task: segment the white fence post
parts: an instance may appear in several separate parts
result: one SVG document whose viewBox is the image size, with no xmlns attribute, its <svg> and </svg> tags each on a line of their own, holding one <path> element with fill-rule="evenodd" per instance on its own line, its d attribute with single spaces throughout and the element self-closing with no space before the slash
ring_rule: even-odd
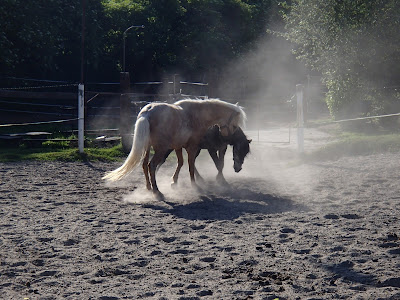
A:
<svg viewBox="0 0 400 300">
<path fill-rule="evenodd" d="M 78 88 L 78 143 L 79 153 L 84 153 L 84 101 L 84 85 L 79 83 Z"/>
<path fill-rule="evenodd" d="M 298 152 L 303 154 L 304 150 L 304 121 L 303 100 L 303 85 L 299 84 L 296 85 L 297 105 L 297 123 L 298 129 L 297 133 L 298 145 Z"/>
</svg>

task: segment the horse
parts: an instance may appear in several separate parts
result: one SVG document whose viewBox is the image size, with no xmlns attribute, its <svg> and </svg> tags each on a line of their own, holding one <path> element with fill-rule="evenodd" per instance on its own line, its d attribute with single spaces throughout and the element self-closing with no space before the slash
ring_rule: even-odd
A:
<svg viewBox="0 0 400 300">
<path fill-rule="evenodd" d="M 222 172 L 224 167 L 224 159 L 228 144 L 233 146 L 233 151 L 234 169 L 237 173 L 241 171 L 244 159 L 250 151 L 250 147 L 249 146 L 252 140 L 247 138 L 242 129 L 239 127 L 235 130 L 233 134 L 227 136 L 223 136 L 218 125 L 214 125 L 208 129 L 205 135 L 200 142 L 198 150 L 196 154 L 196 159 L 202 149 L 207 149 L 218 171 L 216 179 L 220 183 L 227 184 Z M 177 153 L 178 165 L 173 177 L 173 185 L 177 184 L 177 182 L 180 170 L 183 164 L 183 157 Z M 204 181 L 196 167 L 195 168 L 195 176 L 199 181 Z M 171 148 L 166 154 L 164 161 L 173 150 Z"/>
<path fill-rule="evenodd" d="M 106 174 L 103 179 L 114 181 L 121 179 L 130 173 L 141 163 L 145 177 L 147 189 L 152 191 L 158 198 L 163 199 L 163 195 L 159 190 L 156 181 L 155 172 L 158 166 L 164 161 L 164 157 L 169 149 L 174 149 L 182 158 L 182 147 L 188 152 L 188 161 L 190 177 L 193 186 L 196 186 L 194 171 L 194 165 L 199 144 L 209 127 L 216 124 L 223 128 L 227 133 L 236 131 L 238 127 L 242 127 L 245 125 L 246 115 L 242 107 L 217 99 L 208 99 L 204 100 L 194 99 L 183 99 L 172 104 L 164 103 L 150 103 L 143 107 L 139 113 L 135 125 L 135 132 L 131 150 L 125 162 L 118 168 Z M 149 164 L 150 148 L 153 147 L 154 154 Z"/>
</svg>

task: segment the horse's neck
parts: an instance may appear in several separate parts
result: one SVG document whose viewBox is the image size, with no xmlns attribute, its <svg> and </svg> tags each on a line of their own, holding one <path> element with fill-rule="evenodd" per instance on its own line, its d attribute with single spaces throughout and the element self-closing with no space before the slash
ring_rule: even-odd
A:
<svg viewBox="0 0 400 300">
<path fill-rule="evenodd" d="M 229 137 L 229 144 L 232 145 L 236 142 L 239 141 L 241 141 L 245 139 L 247 140 L 247 138 L 244 133 L 240 127 L 238 127 L 234 133 Z"/>
<path fill-rule="evenodd" d="M 226 136 L 222 136 L 221 134 L 221 137 L 222 141 L 230 145 L 234 145 L 236 141 L 236 139 L 234 135 L 233 134 Z"/>
<path fill-rule="evenodd" d="M 218 148 L 224 145 L 227 143 L 224 139 L 219 130 L 219 126 L 214 126 L 210 128 L 209 128 L 206 133 L 202 139 L 200 143 L 200 147 L 203 149 L 211 149 Z"/>
</svg>

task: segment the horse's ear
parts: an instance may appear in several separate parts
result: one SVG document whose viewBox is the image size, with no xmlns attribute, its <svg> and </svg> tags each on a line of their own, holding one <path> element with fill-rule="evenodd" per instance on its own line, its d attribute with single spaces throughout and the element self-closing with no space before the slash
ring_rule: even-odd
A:
<svg viewBox="0 0 400 300">
<path fill-rule="evenodd" d="M 252 139 L 249 139 L 247 140 L 249 144 L 252 142 Z"/>
</svg>

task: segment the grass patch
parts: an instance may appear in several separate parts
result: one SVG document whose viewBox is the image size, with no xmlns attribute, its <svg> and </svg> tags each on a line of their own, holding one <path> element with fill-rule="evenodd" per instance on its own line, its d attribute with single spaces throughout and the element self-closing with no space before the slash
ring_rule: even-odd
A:
<svg viewBox="0 0 400 300">
<path fill-rule="evenodd" d="M 306 161 L 325 160 L 335 160 L 345 156 L 368 155 L 389 152 L 400 152 L 400 134 L 374 135 L 361 135 L 353 133 L 343 133 L 340 138 L 340 140 L 329 144 L 317 150 L 307 154 L 304 157 Z"/>
<path fill-rule="evenodd" d="M 85 148 L 84 154 L 80 154 L 76 148 L 54 148 L 50 147 L 36 148 L 19 147 L 9 148 L 0 148 L 0 162 L 6 162 L 28 160 L 58 161 L 119 161 L 126 157 L 126 154 L 123 152 L 121 144 L 110 148 Z"/>
<path fill-rule="evenodd" d="M 111 147 L 104 148 L 90 147 L 85 148 L 83 154 L 79 153 L 77 148 L 64 147 L 52 145 L 48 146 L 45 141 L 42 146 L 33 148 L 22 145 L 19 147 L 0 147 L 0 162 L 11 162 L 28 160 L 45 161 L 63 161 L 67 162 L 78 161 L 101 161 L 106 162 L 119 161 L 123 161 L 127 156 L 123 149 L 121 144 Z M 167 160 L 171 160 L 176 161 L 176 156 L 174 151 L 168 156 Z M 153 150 L 151 150 L 151 155 L 153 154 Z"/>
</svg>

